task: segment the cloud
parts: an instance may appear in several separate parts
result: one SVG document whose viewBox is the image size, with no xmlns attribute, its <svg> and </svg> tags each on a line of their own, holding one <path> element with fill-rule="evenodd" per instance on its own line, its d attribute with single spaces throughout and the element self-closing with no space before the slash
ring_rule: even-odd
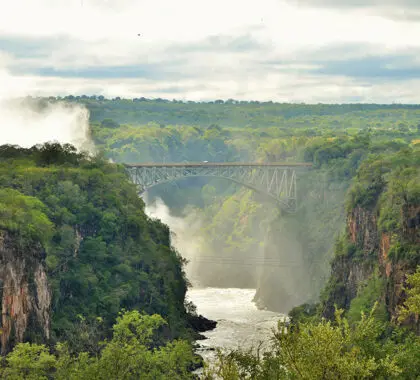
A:
<svg viewBox="0 0 420 380">
<path fill-rule="evenodd" d="M 335 9 L 359 9 L 366 13 L 367 12 L 371 15 L 377 15 L 391 19 L 409 21 L 418 21 L 420 18 L 420 2 L 417 0 L 289 0 L 289 3 L 294 5 Z"/>
<path fill-rule="evenodd" d="M 387 80 L 393 81 L 400 80 L 420 79 L 420 49 L 405 49 L 393 51 L 386 48 L 380 45 L 366 44 L 337 44 L 327 47 L 304 51 L 301 56 L 293 61 L 289 61 L 284 59 L 271 59 L 265 62 L 266 68 L 284 69 L 288 69 L 292 72 L 304 72 L 307 74 L 329 76 L 342 76 L 357 80 L 362 79 L 366 81 Z"/>
<path fill-rule="evenodd" d="M 259 41 L 250 34 L 246 34 L 237 36 L 229 35 L 215 35 L 209 36 L 197 42 L 190 43 L 174 44 L 165 51 L 177 54 L 179 53 L 202 52 L 211 52 L 216 53 L 229 52 L 233 53 L 237 52 L 241 53 L 246 52 L 258 52 L 263 51 L 269 48 L 269 44 L 263 41 Z"/>
<path fill-rule="evenodd" d="M 55 38 L 51 37 L 47 38 L 39 38 L 16 36 L 0 36 L 0 50 L 5 51 L 18 58 L 33 57 L 37 58 L 42 57 L 48 57 L 51 51 L 58 48 L 64 44 L 68 43 L 68 39 L 64 38 Z"/>
<path fill-rule="evenodd" d="M 8 53 L 0 52 L 0 108 L 0 144 L 15 144 L 25 147 L 29 147 L 49 141 L 54 141 L 73 144 L 76 148 L 93 152 L 94 145 L 90 137 L 89 124 L 89 112 L 85 107 L 77 105 L 69 105 L 64 103 L 46 104 L 41 107 L 30 102 L 13 100 L 12 98 L 26 95 L 45 89 L 39 78 L 24 77 L 17 77 L 10 74 L 8 68 L 16 63 L 15 59 Z"/>
<path fill-rule="evenodd" d="M 361 78 L 372 81 L 377 79 L 382 80 L 399 80 L 420 79 L 420 64 L 412 62 L 413 56 L 393 56 L 389 57 L 377 56 L 346 60 L 326 61 L 322 62 L 321 67 L 314 70 L 314 74 L 333 75 L 341 75 L 354 78 Z"/>
<path fill-rule="evenodd" d="M 115 66 L 93 67 L 89 67 L 70 70 L 71 69 L 56 69 L 52 67 L 32 67 L 27 68 L 23 67 L 19 67 L 11 70 L 11 74 L 22 74 L 27 75 L 27 74 L 45 77 L 76 78 L 104 79 L 133 78 L 146 78 L 154 80 L 167 79 L 171 74 L 165 70 L 165 68 L 155 64 L 141 64 L 134 66 Z"/>
<path fill-rule="evenodd" d="M 321 6 L 339 8 L 354 8 L 373 7 L 371 6 L 377 7 L 390 6 L 401 7 L 420 8 L 420 3 L 416 0 L 289 0 L 289 3 L 296 3 L 300 5 L 304 5 Z"/>
<path fill-rule="evenodd" d="M 383 14 L 384 10 L 393 11 L 395 2 L 385 1 L 378 5 L 373 1 L 348 2 L 305 0 L 264 0 L 253 2 L 215 0 L 209 3 L 184 0 L 175 3 L 164 0 L 149 2 L 142 0 L 79 0 L 16 0 L 0 4 L 0 74 L 7 86 L 2 86 L 0 93 L 12 95 L 29 93 L 34 95 L 99 94 L 107 96 L 148 97 L 173 97 L 196 100 L 226 98 L 316 102 L 321 101 L 339 102 L 345 99 L 384 99 L 385 94 L 377 92 L 379 87 L 385 85 L 392 89 L 400 88 L 399 83 L 406 83 L 401 97 L 412 102 L 420 99 L 413 87 L 419 75 L 417 54 L 420 50 L 420 24 L 388 18 Z M 412 14 L 420 5 L 402 0 L 400 9 L 410 9 Z M 395 101 L 392 90 L 387 100 Z"/>
<path fill-rule="evenodd" d="M 0 38 L 0 48 L 10 56 L 14 56 L 15 62 L 7 64 L 12 75 L 34 75 L 44 77 L 77 78 L 144 78 L 156 80 L 167 79 L 173 79 L 177 77 L 186 77 L 190 74 L 206 60 L 215 63 L 215 55 L 218 55 L 217 59 L 230 59 L 234 61 L 248 52 L 260 52 L 268 49 L 267 45 L 248 35 L 231 36 L 227 35 L 208 36 L 201 41 L 189 43 L 165 44 L 150 49 L 149 55 L 145 55 L 142 50 L 131 54 L 125 53 L 122 59 L 116 52 L 115 57 L 108 57 L 102 60 L 94 52 L 99 48 L 97 43 L 81 43 L 75 39 L 65 38 L 38 38 L 26 39 L 19 37 Z M 87 51 L 82 58 L 77 56 L 77 51 Z M 63 44 L 66 46 L 65 50 L 58 50 Z"/>
</svg>

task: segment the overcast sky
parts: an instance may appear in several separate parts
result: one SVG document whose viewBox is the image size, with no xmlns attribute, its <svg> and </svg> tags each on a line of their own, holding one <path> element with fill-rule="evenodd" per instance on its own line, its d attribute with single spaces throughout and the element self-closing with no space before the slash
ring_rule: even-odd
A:
<svg viewBox="0 0 420 380">
<path fill-rule="evenodd" d="M 196 100 L 225 99 L 230 98 L 314 103 L 321 102 L 339 102 L 420 103 L 420 0 L 211 0 L 0 0 L 0 97 L 27 94 L 37 95 L 94 94 L 110 97 L 157 97 Z"/>
</svg>

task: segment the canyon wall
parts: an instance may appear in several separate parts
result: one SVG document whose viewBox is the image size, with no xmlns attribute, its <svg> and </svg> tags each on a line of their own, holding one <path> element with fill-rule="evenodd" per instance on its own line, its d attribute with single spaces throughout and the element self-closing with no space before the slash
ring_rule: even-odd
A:
<svg viewBox="0 0 420 380">
<path fill-rule="evenodd" d="M 1 320 L 0 350 L 2 354 L 7 353 L 14 344 L 28 339 L 32 341 L 46 341 L 50 335 L 50 317 L 51 293 L 48 284 L 44 262 L 45 252 L 39 243 L 34 242 L 32 246 L 22 249 L 18 243 L 19 236 L 0 229 L 0 276 Z"/>
</svg>

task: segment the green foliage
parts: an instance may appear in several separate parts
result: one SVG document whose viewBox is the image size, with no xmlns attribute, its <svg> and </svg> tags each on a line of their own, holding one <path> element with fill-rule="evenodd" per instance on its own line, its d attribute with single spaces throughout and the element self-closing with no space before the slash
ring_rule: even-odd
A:
<svg viewBox="0 0 420 380">
<path fill-rule="evenodd" d="M 81 315 L 77 315 L 77 320 L 66 327 L 61 340 L 66 342 L 67 349 L 72 353 L 88 352 L 94 355 L 98 354 L 102 348 L 100 343 L 107 331 L 104 331 L 104 321 L 102 317 L 92 318 L 86 318 Z"/>
<path fill-rule="evenodd" d="M 408 317 L 413 314 L 417 316 L 420 314 L 420 266 L 418 266 L 416 272 L 408 276 L 406 282 L 408 286 L 406 290 L 407 298 L 403 306 L 399 310 L 399 321 L 404 321 Z"/>
<path fill-rule="evenodd" d="M 162 347 L 154 348 L 157 340 L 153 339 L 155 330 L 162 326 L 165 322 L 159 315 L 148 316 L 139 314 L 136 310 L 122 314 L 118 319 L 113 329 L 113 338 L 104 348 L 96 367 L 99 372 L 99 378 L 133 379 L 137 378 L 152 379 L 162 379 L 166 378 L 185 379 L 192 378 L 189 368 L 195 361 L 191 346 L 183 341 L 175 341 Z"/>
<path fill-rule="evenodd" d="M 420 187 L 418 180 L 420 176 L 419 166 L 420 164 L 420 150 L 414 147 L 404 149 L 393 154 L 381 155 L 371 155 L 368 159 L 364 161 L 357 173 L 351 190 L 348 197 L 347 208 L 349 210 L 358 206 L 365 208 L 373 208 L 381 195 L 381 204 L 387 216 L 383 216 L 380 224 L 384 230 L 391 228 L 386 224 L 395 218 L 395 209 L 401 208 L 402 204 L 418 204 L 420 201 Z"/>
<path fill-rule="evenodd" d="M 357 206 L 364 208 L 371 208 L 376 205 L 376 203 L 385 185 L 385 181 L 383 175 L 387 168 L 383 166 L 383 162 L 380 158 L 374 157 L 364 162 L 356 177 L 354 185 L 350 191 L 348 196 L 347 207 L 348 211 L 355 208 Z"/>
<path fill-rule="evenodd" d="M 339 131 L 351 129 L 357 131 L 361 129 L 374 131 L 380 129 L 383 136 L 393 134 L 398 136 L 416 132 L 420 114 L 419 105 L 407 105 L 395 104 L 389 105 L 367 104 L 319 104 L 315 105 L 305 104 L 293 104 L 255 101 L 219 100 L 208 102 L 199 102 L 176 100 L 136 98 L 132 99 L 123 99 L 119 98 L 107 99 L 96 96 L 67 96 L 63 98 L 49 98 L 50 102 L 64 101 L 84 105 L 89 109 L 92 121 L 100 123 L 103 119 L 110 118 L 120 123 L 141 124 L 153 123 L 158 126 L 171 124 L 200 126 L 206 128 L 213 124 L 223 128 L 230 127 L 246 127 L 257 130 L 274 127 L 282 129 L 289 125 L 304 130 L 308 134 L 314 133 L 319 126 L 327 126 Z M 45 99 L 27 98 L 26 102 L 35 104 L 39 107 L 44 107 L 48 104 Z M 404 128 L 398 126 L 403 122 Z"/>
<path fill-rule="evenodd" d="M 361 311 L 368 311 L 376 300 L 381 302 L 377 310 L 377 319 L 386 320 L 397 310 L 387 310 L 386 298 L 398 299 L 394 293 L 398 292 L 393 282 L 394 272 L 389 280 L 382 274 L 388 270 L 389 261 L 398 268 L 403 268 L 409 272 L 420 263 L 418 244 L 417 214 L 420 203 L 420 169 L 420 150 L 414 145 L 396 152 L 379 155 L 374 154 L 363 161 L 359 168 L 348 193 L 347 210 L 351 215 L 347 230 L 337 242 L 335 246 L 331 277 L 323 293 L 323 301 L 327 311 L 323 311 L 325 316 L 331 317 L 331 306 L 336 304 L 348 310 L 350 322 L 357 320 Z M 372 275 L 372 270 L 379 263 L 382 275 L 376 272 Z M 356 297 L 353 289 L 359 286 Z"/>
<path fill-rule="evenodd" d="M 252 102 L 220 101 L 205 103 L 143 99 L 105 99 L 101 97 L 66 97 L 66 101 L 85 104 L 90 111 L 93 138 L 106 157 L 118 162 L 247 161 L 265 162 L 302 160 L 314 163 L 312 170 L 299 177 L 299 211 L 291 218 L 276 214 L 273 205 L 254 193 L 216 179 L 191 178 L 150 191 L 151 198 L 161 196 L 174 212 L 180 212 L 185 204 L 193 204 L 204 222 L 198 234 L 203 242 L 202 252 L 253 257 L 262 250 L 275 253 L 277 259 L 301 257 L 307 285 L 301 297 L 314 300 L 327 277 L 333 244 L 345 223 L 344 198 L 349 187 L 346 205 L 348 211 L 358 207 L 369 209 L 378 219 L 378 230 L 392 238 L 388 258 L 415 264 L 419 259 L 417 241 L 408 239 L 407 217 L 419 204 L 419 166 L 418 122 L 420 111 L 418 106 L 390 105 L 299 105 Z M 0 186 L 37 200 L 46 208 L 33 207 L 52 223 L 44 232 L 37 229 L 30 236 L 48 248 L 47 262 L 53 294 L 53 338 L 68 340 L 69 347 L 59 346 L 57 373 L 63 368 L 62 378 L 98 378 L 100 364 L 104 367 L 103 376 L 118 373 L 128 377 L 127 369 L 138 375 L 139 368 L 155 368 L 150 378 L 157 378 L 170 367 L 173 352 L 178 352 L 181 363 L 188 356 L 182 342 L 160 347 L 162 334 L 178 336 L 184 329 L 186 283 L 179 255 L 171 248 L 169 229 L 160 222 L 149 220 L 144 214 L 144 205 L 120 167 L 75 151 L 73 147 L 48 144 L 28 150 L 9 146 L 0 147 Z M 284 337 L 275 336 L 295 353 L 295 358 L 288 357 L 287 351 L 275 344 L 271 354 L 260 358 L 244 353 L 221 357 L 223 378 L 323 378 L 355 378 L 390 377 L 401 370 L 400 379 L 417 375 L 416 347 L 420 346 L 416 338 L 397 335 L 384 342 L 379 336 L 386 335 L 382 325 L 359 315 L 383 295 L 385 283 L 376 275 L 361 286 L 355 299 L 349 300 L 345 279 L 332 276 L 326 291 L 338 303 L 349 308 L 350 329 L 347 321 L 339 318 L 335 323 L 317 320 L 311 308 L 297 308 L 291 313 L 299 325 Z M 109 335 L 112 323 L 121 308 L 142 310 L 150 314 L 158 313 L 168 321 L 166 326 L 158 317 L 150 319 L 153 343 L 143 341 L 132 327 L 146 322 L 140 314 L 120 321 L 122 341 L 110 341 L 107 359 L 114 367 L 82 351 L 100 353 L 99 342 Z M 343 266 L 366 260 L 364 249 L 344 236 L 337 241 L 333 269 L 343 271 Z M 260 274 L 266 288 L 279 290 L 279 275 L 273 268 L 263 268 Z M 283 243 L 289 237 L 299 241 L 301 253 Z M 237 270 L 251 279 L 255 268 Z M 263 247 L 260 243 L 266 236 L 276 243 Z M 380 304 L 373 315 L 381 319 L 384 315 Z M 1 202 L 2 211 L 10 209 L 9 202 Z M 297 284 L 293 283 L 294 292 L 303 282 L 301 275 Z M 33 218 L 26 210 L 21 221 Z M 25 232 L 26 221 L 15 230 Z M 181 376 L 168 371 L 165 378 Z M 39 99 L 27 100 L 45 107 Z M 153 359 L 148 352 L 155 352 Z"/>
<path fill-rule="evenodd" d="M 29 380 L 45 380 L 49 378 L 48 376 L 56 365 L 56 358 L 50 354 L 46 346 L 27 343 L 19 343 L 10 354 L 9 353 L 6 359 L 7 366 L 1 370 L 2 379 L 3 378 L 14 380 L 28 379 Z"/>
<path fill-rule="evenodd" d="M 413 333 L 401 328 L 395 328 L 392 332 L 388 342 L 383 347 L 393 347 L 394 357 L 400 368 L 402 368 L 403 372 L 400 377 L 402 379 L 419 379 L 420 377 L 419 371 L 420 365 L 420 338 Z"/>
<path fill-rule="evenodd" d="M 381 231 L 392 234 L 395 233 L 401 235 L 403 231 L 404 223 L 407 216 L 403 211 L 417 206 L 420 202 L 420 171 L 419 167 L 420 161 L 420 152 L 412 152 L 413 162 L 409 167 L 399 166 L 392 171 L 387 178 L 388 182 L 387 191 L 382 194 L 380 202 L 381 211 L 378 223 Z"/>
<path fill-rule="evenodd" d="M 169 378 L 178 379 L 194 379 L 190 369 L 197 364 L 197 358 L 193 353 L 191 345 L 185 341 L 174 341 L 158 347 L 154 338 L 157 329 L 166 323 L 159 315 L 143 315 L 136 311 L 122 312 L 113 328 L 113 338 L 109 341 L 102 341 L 102 351 L 95 356 L 90 356 L 88 352 L 80 352 L 76 355 L 71 354 L 66 344 L 58 344 L 55 351 L 55 355 L 49 353 L 45 346 L 26 343 L 20 343 L 8 355 L 2 369 L 2 378 L 13 379 L 47 379 L 52 378 L 60 380 L 97 379 L 165 379 Z"/>
<path fill-rule="evenodd" d="M 307 322 L 315 321 L 319 319 L 318 310 L 319 304 L 308 304 L 306 303 L 295 307 L 288 313 L 291 323 L 295 325 Z"/>
<path fill-rule="evenodd" d="M 402 352 L 406 353 L 411 352 L 410 345 L 414 342 L 419 345 L 419 339 L 411 336 L 399 342 L 392 339 L 383 340 L 384 326 L 375 320 L 372 311 L 369 315 L 365 315 L 351 328 L 348 321 L 342 317 L 342 311 L 336 311 L 335 323 L 324 320 L 317 322 L 306 322 L 288 327 L 280 322 L 278 329 L 273 333 L 271 346 L 263 353 L 234 351 L 226 354 L 220 353 L 215 368 L 207 370 L 206 379 L 221 378 L 226 380 L 241 379 L 355 379 L 399 378 L 404 379 L 415 378 L 420 375 L 418 367 L 413 372 L 402 366 L 404 362 Z"/>
<path fill-rule="evenodd" d="M 289 259 L 292 255 L 271 252 L 272 229 L 299 241 L 308 282 L 302 292 L 307 300 L 316 299 L 329 274 L 329 262 L 333 254 L 333 243 L 344 226 L 345 216 L 343 205 L 345 195 L 353 180 L 347 203 L 347 211 L 357 206 L 373 209 L 383 201 L 383 228 L 397 228 L 398 206 L 391 197 L 381 200 L 389 182 L 389 174 L 396 166 L 413 167 L 418 136 L 418 107 L 398 105 L 389 106 L 369 105 L 300 105 L 252 102 L 220 101 L 205 103 L 144 99 L 106 99 L 74 97 L 68 100 L 86 105 L 91 110 L 93 136 L 98 146 L 106 152 L 107 156 L 119 162 L 201 162 L 255 161 L 259 162 L 306 161 L 314 163 L 312 170 L 299 175 L 298 196 L 300 211 L 280 229 L 284 216 L 278 218 L 273 211 L 273 203 L 254 193 L 217 179 L 191 178 L 149 190 L 149 200 L 160 196 L 174 213 L 182 214 L 183 206 L 192 203 L 203 228 L 194 232 L 200 242 L 200 253 L 211 258 L 217 252 L 229 257 L 250 258 L 267 253 L 280 259 Z M 230 268 L 219 264 L 214 281 L 228 285 L 225 278 L 245 279 L 240 286 L 255 286 L 255 268 L 244 265 L 235 267 L 233 277 Z M 260 269 L 264 289 L 280 287 L 279 276 L 271 276 L 272 267 Z M 363 260 L 363 252 L 358 246 L 344 248 L 345 255 Z M 110 118 L 121 124 L 119 128 L 104 127 L 100 121 Z M 398 254 L 416 256 L 412 248 L 403 245 Z M 415 172 L 410 174 L 413 185 L 417 184 Z M 385 217 L 385 204 L 389 204 L 389 214 Z M 206 283 L 204 270 L 200 278 Z"/>
<path fill-rule="evenodd" d="M 118 123 L 113 120 L 108 118 L 109 119 L 106 119 L 102 120 L 101 125 L 101 127 L 108 128 L 118 128 L 121 126 Z"/>
<path fill-rule="evenodd" d="M 182 268 L 183 262 L 179 255 L 171 248 L 169 229 L 159 221 L 150 220 L 144 213 L 144 204 L 122 167 L 108 163 L 99 157 L 91 157 L 75 153 L 71 147 L 47 144 L 26 150 L 10 146 L 0 147 L 0 228 L 8 229 L 22 237 L 25 242 L 37 240 L 47 249 L 47 262 L 49 282 L 52 290 L 52 325 L 53 339 L 66 339 L 80 349 L 74 337 L 74 325 L 81 314 L 90 324 L 98 316 L 103 317 L 103 323 L 92 330 L 92 341 L 97 341 L 108 333 L 112 323 L 121 308 L 137 308 L 149 313 L 158 313 L 168 319 L 170 335 L 178 336 L 186 332 L 184 301 L 187 285 Z"/>
<path fill-rule="evenodd" d="M 393 260 L 395 262 L 399 261 L 399 260 L 408 262 L 410 264 L 415 266 L 420 262 L 419 251 L 417 242 L 412 243 L 401 241 L 400 235 L 392 235 L 395 239 L 390 247 L 388 254 L 389 259 Z"/>
<path fill-rule="evenodd" d="M 136 341 L 140 344 L 150 348 L 157 345 L 157 341 L 153 334 L 161 327 L 167 323 L 165 321 L 161 316 L 156 314 L 152 315 L 142 315 L 139 313 L 134 311 L 132 312 L 126 312 L 120 313 L 120 315 L 117 319 L 116 323 L 113 327 L 113 339 L 118 343 Z"/>
<path fill-rule="evenodd" d="M 358 250 L 356 245 L 351 242 L 345 234 L 341 234 L 339 238 L 336 240 L 334 248 L 334 252 L 336 257 L 339 256 L 343 256 L 347 258 L 351 258 L 357 256 L 358 256 Z"/>
<path fill-rule="evenodd" d="M 353 323 L 360 320 L 361 315 L 371 311 L 375 303 L 380 301 L 380 299 L 385 289 L 385 280 L 379 277 L 378 269 L 373 274 L 371 278 L 367 280 L 365 284 L 359 284 L 357 296 L 351 300 L 350 307 L 347 314 L 349 321 Z M 375 318 L 382 321 L 387 321 L 388 319 L 386 308 L 384 303 L 379 303 L 375 311 Z"/>
<path fill-rule="evenodd" d="M 34 241 L 38 241 L 47 246 L 53 233 L 53 225 L 46 214 L 46 207 L 40 200 L 34 197 L 27 196 L 16 190 L 8 188 L 4 189 L 0 189 L 0 227 L 9 231 L 15 233 L 19 236 L 18 240 L 22 247 L 27 247 Z"/>
<path fill-rule="evenodd" d="M 407 240 L 407 224 L 410 217 L 409 210 L 416 209 L 420 203 L 420 149 L 415 148 L 406 148 L 393 154 L 385 156 L 375 156 L 365 161 L 361 166 L 349 195 L 348 209 L 358 206 L 365 208 L 375 208 L 379 214 L 378 223 L 378 230 L 391 238 L 391 246 L 388 256 L 394 260 L 409 260 L 418 264 L 419 257 L 415 242 Z"/>
</svg>

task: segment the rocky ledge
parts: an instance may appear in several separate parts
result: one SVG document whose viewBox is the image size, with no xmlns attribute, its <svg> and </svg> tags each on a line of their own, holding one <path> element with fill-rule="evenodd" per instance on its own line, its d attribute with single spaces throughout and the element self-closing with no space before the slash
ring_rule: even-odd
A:
<svg viewBox="0 0 420 380">
<path fill-rule="evenodd" d="M 217 327 L 217 322 L 212 320 L 210 320 L 201 315 L 190 315 L 188 318 L 188 322 L 193 330 L 199 332 L 204 332 L 212 330 Z"/>
</svg>

